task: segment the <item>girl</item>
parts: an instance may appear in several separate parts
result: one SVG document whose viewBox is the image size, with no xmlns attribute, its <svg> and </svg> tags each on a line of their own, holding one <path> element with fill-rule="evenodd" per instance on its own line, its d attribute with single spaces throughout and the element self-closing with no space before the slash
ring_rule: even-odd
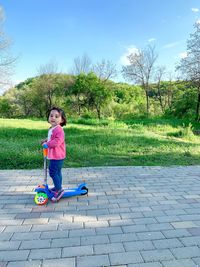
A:
<svg viewBox="0 0 200 267">
<path fill-rule="evenodd" d="M 57 107 L 52 107 L 49 111 L 47 117 L 48 122 L 52 125 L 51 126 L 48 131 L 48 138 L 42 141 L 42 144 L 43 148 L 48 148 L 49 170 L 49 174 L 52 179 L 54 184 L 54 188 L 50 189 L 54 192 L 54 196 L 51 200 L 52 202 L 56 202 L 60 200 L 60 199 L 64 193 L 64 191 L 62 188 L 62 175 L 61 171 L 65 157 L 66 157 L 65 135 L 64 131 L 62 127 L 62 126 L 66 125 L 66 118 L 65 114 L 63 110 Z"/>
</svg>

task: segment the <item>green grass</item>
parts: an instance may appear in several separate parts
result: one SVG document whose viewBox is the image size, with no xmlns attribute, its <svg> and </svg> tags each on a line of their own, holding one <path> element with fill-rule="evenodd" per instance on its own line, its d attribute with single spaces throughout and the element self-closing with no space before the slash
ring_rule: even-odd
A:
<svg viewBox="0 0 200 267">
<path fill-rule="evenodd" d="M 198 129 L 198 124 L 190 124 L 186 121 L 178 120 L 144 119 L 146 120 L 135 120 L 123 122 L 105 121 L 90 121 L 86 120 L 72 121 L 64 128 L 66 135 L 67 151 L 67 158 L 63 167 L 101 166 L 159 166 L 182 165 L 200 165 L 200 137 L 193 134 L 192 129 Z M 16 119 L 0 119 L 0 141 L 1 145 L 0 156 L 0 169 L 26 169 L 43 168 L 43 163 L 42 150 L 40 144 L 40 140 L 46 137 L 49 124 L 44 121 Z"/>
</svg>

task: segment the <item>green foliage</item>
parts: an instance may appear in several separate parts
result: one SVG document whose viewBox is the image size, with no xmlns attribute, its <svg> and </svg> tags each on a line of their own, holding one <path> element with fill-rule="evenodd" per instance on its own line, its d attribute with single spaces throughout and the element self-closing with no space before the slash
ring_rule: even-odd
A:
<svg viewBox="0 0 200 267">
<path fill-rule="evenodd" d="M 180 84 L 174 96 L 174 101 L 172 102 L 171 109 L 166 112 L 167 113 L 172 115 L 178 118 L 186 118 L 195 119 L 195 111 L 197 102 L 197 89 L 185 83 L 186 84 L 183 83 L 181 87 Z"/>
<path fill-rule="evenodd" d="M 83 110 L 87 107 L 88 112 L 89 111 L 96 110 L 98 118 L 100 119 L 101 117 L 101 110 L 104 105 L 106 105 L 107 102 L 111 96 L 111 92 L 107 89 L 106 84 L 106 83 L 100 80 L 94 73 L 91 72 L 87 74 L 82 73 L 76 76 L 74 82 L 70 88 L 71 96 L 70 98 L 72 107 L 77 107 L 77 111 L 80 116 L 84 115 L 83 114 Z"/>
<path fill-rule="evenodd" d="M 140 86 L 126 84 L 124 83 L 116 83 L 109 81 L 102 81 L 93 73 L 86 74 L 82 73 L 76 76 L 72 76 L 64 74 L 47 74 L 28 79 L 7 91 L 0 99 L 0 117 L 25 118 L 30 117 L 45 118 L 47 109 L 53 105 L 57 105 L 63 108 L 69 117 L 91 119 L 100 118 L 109 118 L 121 120 L 130 120 L 136 118 L 142 118 L 146 117 L 146 102 L 144 92 Z M 197 94 L 197 88 L 185 82 L 170 82 L 165 81 L 160 84 L 160 92 L 164 109 L 164 116 L 193 119 L 195 114 Z M 163 111 L 158 98 L 156 84 L 152 84 L 150 88 L 149 96 L 150 112 L 149 116 L 159 116 L 163 115 Z"/>
<path fill-rule="evenodd" d="M 8 99 L 1 97 L 0 98 L 0 113 L 2 117 L 8 117 L 6 118 L 10 117 L 12 108 L 10 103 Z"/>
<path fill-rule="evenodd" d="M 196 103 L 195 114 L 195 120 L 200 120 L 200 66 L 199 62 L 200 48 L 200 25 L 197 21 L 194 25 L 194 33 L 192 33 L 187 41 L 187 51 L 186 49 L 187 56 L 181 59 L 179 65 L 178 64 L 177 69 L 181 74 L 183 79 L 187 80 L 188 83 L 192 85 L 196 88 L 196 98 L 194 99 Z"/>
</svg>

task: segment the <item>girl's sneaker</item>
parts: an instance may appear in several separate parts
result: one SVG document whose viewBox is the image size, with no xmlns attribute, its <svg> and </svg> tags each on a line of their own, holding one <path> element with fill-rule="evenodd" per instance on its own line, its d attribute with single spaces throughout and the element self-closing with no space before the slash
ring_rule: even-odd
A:
<svg viewBox="0 0 200 267">
<path fill-rule="evenodd" d="M 52 197 L 51 201 L 54 202 L 58 202 L 64 194 L 64 190 L 62 189 L 59 191 L 54 193 L 54 197 Z"/>
<path fill-rule="evenodd" d="M 54 187 L 49 189 L 52 193 L 56 192 L 56 188 Z"/>
</svg>

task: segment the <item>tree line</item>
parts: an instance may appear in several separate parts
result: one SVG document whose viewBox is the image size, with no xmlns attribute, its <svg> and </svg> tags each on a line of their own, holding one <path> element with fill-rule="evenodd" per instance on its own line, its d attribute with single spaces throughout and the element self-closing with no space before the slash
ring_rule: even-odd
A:
<svg viewBox="0 0 200 267">
<path fill-rule="evenodd" d="M 109 80 L 105 82 L 99 79 L 95 73 L 91 72 L 86 74 L 82 73 L 77 75 L 59 74 L 55 73 L 45 74 L 32 78 L 30 78 L 7 91 L 4 94 L 0 99 L 0 111 L 1 117 L 19 118 L 30 117 L 44 118 L 48 109 L 54 105 L 62 107 L 71 118 L 107 118 L 127 120 L 140 117 L 153 116 L 174 116 L 180 118 L 190 118 L 195 119 L 195 111 L 197 104 L 197 100 L 198 88 L 183 82 L 175 81 L 160 81 L 159 84 L 155 83 L 149 84 L 148 92 L 144 92 L 144 89 L 138 85 L 132 85 L 125 83 L 116 83 Z M 148 98 L 148 114 L 145 95 Z"/>
</svg>

